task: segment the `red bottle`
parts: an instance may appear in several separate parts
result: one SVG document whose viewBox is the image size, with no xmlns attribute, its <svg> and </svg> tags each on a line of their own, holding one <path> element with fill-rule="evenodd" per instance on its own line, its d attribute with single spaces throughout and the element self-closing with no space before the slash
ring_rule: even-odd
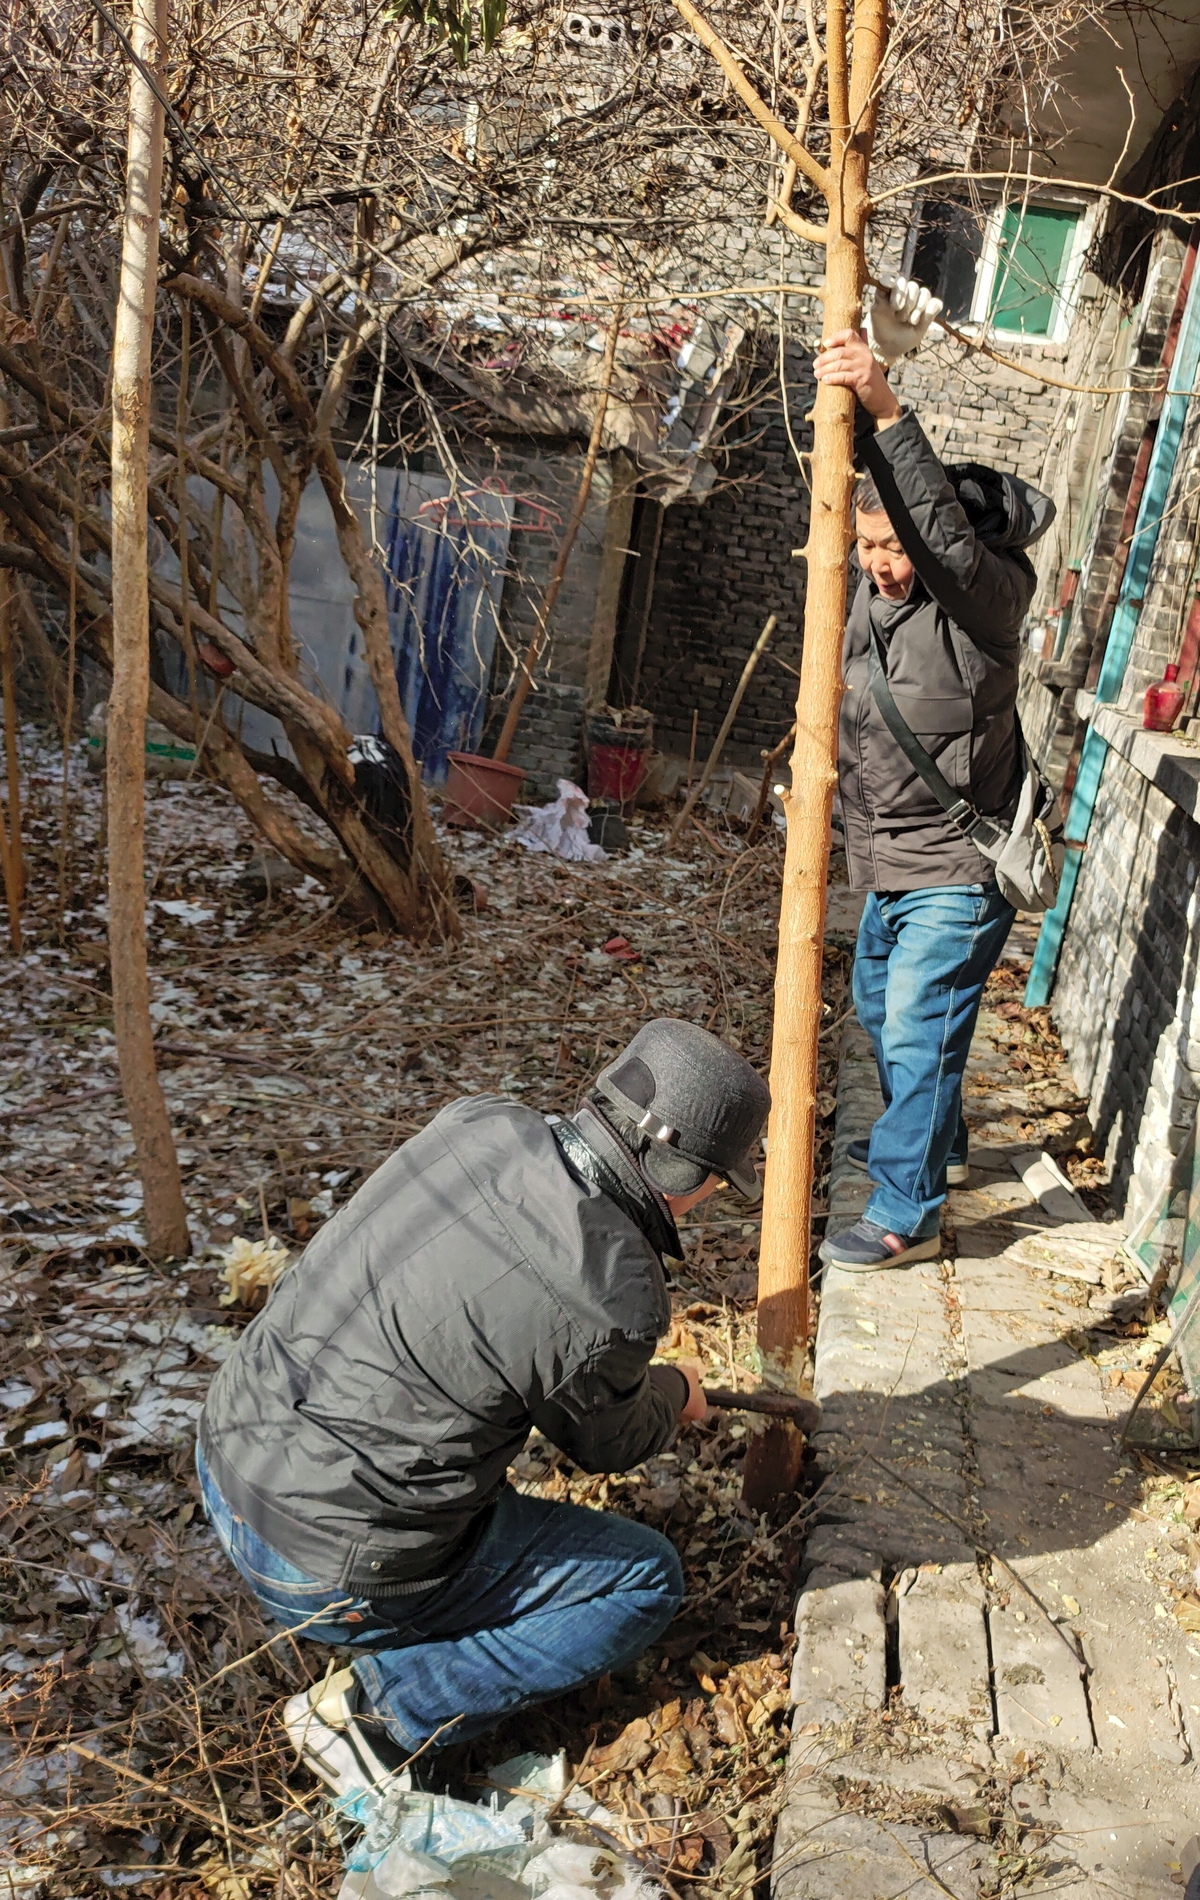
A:
<svg viewBox="0 0 1200 1900">
<path fill-rule="evenodd" d="M 1167 664 L 1162 680 L 1151 685 L 1145 690 L 1143 725 L 1145 730 L 1166 732 L 1173 728 L 1184 704 L 1185 689 L 1178 681 L 1178 664 Z"/>
</svg>

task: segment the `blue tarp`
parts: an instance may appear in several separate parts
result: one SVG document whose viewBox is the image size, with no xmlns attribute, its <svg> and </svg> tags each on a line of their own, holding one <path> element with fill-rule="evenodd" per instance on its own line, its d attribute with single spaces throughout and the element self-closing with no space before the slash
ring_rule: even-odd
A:
<svg viewBox="0 0 1200 1900">
<path fill-rule="evenodd" d="M 451 500 L 447 479 L 383 467 L 375 476 L 358 464 L 342 464 L 347 491 L 385 568 L 391 641 L 401 699 L 427 783 L 443 783 L 448 750 L 476 748 L 481 733 L 497 634 L 514 498 L 473 487 Z M 353 610 L 355 591 L 339 552 L 332 516 L 319 477 L 312 476 L 301 499 L 290 575 L 289 618 L 304 684 L 326 696 L 354 735 L 379 733 L 378 705 Z M 222 704 L 226 724 L 254 748 L 291 753 L 279 721 L 228 691 Z M 234 511 L 226 512 L 225 572 L 253 574 L 253 557 Z M 175 690 L 187 693 L 182 656 L 172 644 L 164 656 Z M 221 607 L 235 628 L 242 616 L 236 595 L 222 584 Z M 195 479 L 188 488 L 203 511 L 213 506 L 209 485 Z M 163 572 L 176 577 L 179 563 L 165 544 L 156 553 Z M 272 514 L 278 505 L 278 490 L 268 470 L 265 499 Z"/>
<path fill-rule="evenodd" d="M 513 498 L 477 489 L 453 498 L 444 478 L 399 473 L 386 517 L 389 621 L 401 700 L 426 782 L 444 783 L 449 750 L 475 751 L 481 736 L 494 652 L 513 507 Z"/>
</svg>

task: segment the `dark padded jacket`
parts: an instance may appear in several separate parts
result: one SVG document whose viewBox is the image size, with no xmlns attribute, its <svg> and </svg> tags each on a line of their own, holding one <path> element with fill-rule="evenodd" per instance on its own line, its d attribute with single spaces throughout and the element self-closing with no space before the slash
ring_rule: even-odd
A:
<svg viewBox="0 0 1200 1900">
<path fill-rule="evenodd" d="M 648 1364 L 671 1317 L 662 1259 L 630 1214 L 567 1163 L 550 1126 L 533 1110 L 492 1095 L 454 1102 L 382 1165 L 289 1270 L 221 1368 L 205 1404 L 200 1433 L 203 1454 L 226 1502 L 274 1549 L 322 1584 L 369 1596 L 402 1594 L 445 1577 L 467 1558 L 533 1425 L 588 1471 L 627 1470 L 670 1443 L 688 1389 L 680 1371 Z"/>
<path fill-rule="evenodd" d="M 849 885 L 854 889 L 896 891 L 991 881 L 994 870 L 945 814 L 883 722 L 867 682 L 871 620 L 876 621 L 886 646 L 888 683 L 901 714 L 952 785 L 982 812 L 995 817 L 1012 809 L 1018 788 L 1015 714 L 1021 628 L 1037 583 L 1034 569 L 1023 551 L 1043 534 L 1055 515 L 1052 501 L 1018 478 L 971 466 L 946 473 L 913 413 L 883 431 L 856 431 L 856 444 L 902 546 L 918 570 L 907 602 L 887 603 L 867 576 L 862 577 L 848 616 L 843 653 L 845 685 L 839 732 L 839 802 L 845 837 Z"/>
</svg>

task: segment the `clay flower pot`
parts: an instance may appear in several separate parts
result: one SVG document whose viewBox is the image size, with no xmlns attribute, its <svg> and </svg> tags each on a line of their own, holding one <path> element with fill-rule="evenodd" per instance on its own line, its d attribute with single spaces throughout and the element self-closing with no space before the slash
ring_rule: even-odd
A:
<svg viewBox="0 0 1200 1900">
<path fill-rule="evenodd" d="M 499 829 L 511 819 L 513 805 L 526 774 L 524 769 L 474 754 L 453 751 L 448 754 L 448 770 L 442 812 L 444 822 L 489 830 Z"/>
</svg>

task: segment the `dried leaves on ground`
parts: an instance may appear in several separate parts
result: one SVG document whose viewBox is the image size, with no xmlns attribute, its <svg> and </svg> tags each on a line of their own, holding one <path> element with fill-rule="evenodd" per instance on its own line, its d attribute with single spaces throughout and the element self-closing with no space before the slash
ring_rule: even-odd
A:
<svg viewBox="0 0 1200 1900">
<path fill-rule="evenodd" d="M 63 789 L 59 756 L 29 729 L 22 736 L 29 874 L 26 953 L 4 967 L 10 1009 L 0 1064 L 0 1374 L 5 1548 L 0 1636 L 4 1811 L 0 1855 L 48 1896 L 84 1899 L 117 1888 L 227 1900 L 334 1893 L 342 1854 L 317 1788 L 289 1756 L 276 1716 L 283 1698 L 324 1671 L 327 1653 L 265 1627 L 199 1514 L 191 1445 L 206 1385 L 244 1323 L 272 1277 L 394 1147 L 455 1096 L 498 1089 L 545 1110 L 570 1111 L 600 1065 L 651 1015 L 676 1014 L 708 1025 L 766 1067 L 781 845 L 772 831 L 747 850 L 736 830 L 687 837 L 668 859 L 657 815 L 635 823 L 629 855 L 598 866 L 566 865 L 499 840 L 452 839 L 456 868 L 477 886 L 479 906 L 459 948 L 423 950 L 350 931 L 318 888 L 268 877 L 244 818 L 213 785 L 167 783 L 151 790 L 147 822 L 152 1007 L 166 1093 L 184 1167 L 195 1257 L 152 1268 L 137 1249 L 140 1195 L 118 1089 L 107 965 L 100 786 L 73 756 L 67 847 L 60 860 Z M 629 1671 L 527 1715 L 446 1762 L 461 1789 L 505 1754 L 565 1748 L 637 1849 L 680 1885 L 738 1893 L 766 1861 L 786 1750 L 788 1630 L 803 1512 L 794 1498 L 772 1524 L 739 1502 L 745 1422 L 721 1413 L 634 1473 L 589 1478 L 536 1438 L 512 1475 L 523 1487 L 644 1518 L 674 1539 L 685 1565 L 689 1600 L 668 1635 Z M 713 1384 L 752 1386 L 758 1226 L 736 1199 L 722 1197 L 690 1232 L 664 1356 L 701 1356 Z M 843 1013 L 843 962 L 833 956 L 827 976 L 827 1021 Z M 823 1056 L 823 1108 L 832 1111 L 836 1035 Z M 637 954 L 617 959 L 602 947 L 617 936 Z"/>
</svg>

